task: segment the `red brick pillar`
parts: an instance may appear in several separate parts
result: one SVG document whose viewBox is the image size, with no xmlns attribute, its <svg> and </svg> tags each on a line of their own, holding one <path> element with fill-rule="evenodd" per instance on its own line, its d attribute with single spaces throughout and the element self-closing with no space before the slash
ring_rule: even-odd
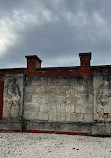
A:
<svg viewBox="0 0 111 158">
<path fill-rule="evenodd" d="M 25 56 L 27 59 L 27 71 L 26 75 L 29 76 L 35 76 L 36 74 L 36 70 L 37 68 L 41 68 L 41 64 L 42 60 L 35 55 L 31 55 L 29 56 Z"/>
<path fill-rule="evenodd" d="M 92 52 L 87 52 L 89 53 L 79 53 L 80 60 L 80 64 L 81 68 L 80 66 L 81 75 L 84 76 L 92 76 L 92 72 L 90 67 L 91 53 Z"/>
<path fill-rule="evenodd" d="M 4 85 L 4 73 L 0 72 L 0 121 L 2 119 L 3 109 L 3 99 Z"/>
</svg>

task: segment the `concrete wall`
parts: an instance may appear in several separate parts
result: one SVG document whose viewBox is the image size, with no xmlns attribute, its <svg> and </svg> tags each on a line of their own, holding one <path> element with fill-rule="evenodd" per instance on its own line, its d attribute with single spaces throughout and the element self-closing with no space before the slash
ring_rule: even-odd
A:
<svg viewBox="0 0 111 158">
<path fill-rule="evenodd" d="M 111 71 L 102 71 L 98 72 L 95 72 L 94 75 L 93 79 L 94 91 L 94 117 L 95 123 L 92 127 L 92 134 L 105 135 L 111 135 Z"/>
<path fill-rule="evenodd" d="M 44 120 L 53 122 L 93 122 L 93 92 L 92 81 L 92 77 L 64 78 L 35 78 L 28 78 L 30 77 L 26 78 L 25 90 L 24 107 L 24 119 L 27 120 Z"/>
<path fill-rule="evenodd" d="M 111 72 L 105 71 L 103 72 L 96 72 L 94 75 L 94 119 L 98 121 L 111 121 Z"/>
<path fill-rule="evenodd" d="M 23 97 L 24 93 L 24 78 L 23 74 L 16 74 L 18 75 L 11 74 L 7 74 L 5 77 L 4 90 L 3 107 L 3 119 L 16 119 L 20 120 L 22 119 L 23 111 L 23 105 L 24 95 Z"/>
<path fill-rule="evenodd" d="M 81 66 L 73 67 L 45 68 L 41 68 L 41 64 L 42 60 L 36 56 L 26 56 L 27 60 L 27 69 L 23 68 L 19 69 L 6 69 L 0 70 L 0 130 L 9 130 L 30 131 L 37 130 L 44 131 L 65 132 L 80 133 L 78 134 L 84 133 L 92 135 L 111 135 L 111 66 L 90 66 L 91 53 L 79 53 Z"/>
<path fill-rule="evenodd" d="M 55 77 L 57 78 L 49 77 L 26 77 L 25 79 L 23 74 L 7 74 L 4 79 L 4 99 L 3 114 L 3 118 L 0 122 L 0 129 L 11 130 L 21 130 L 19 131 L 36 130 L 62 132 L 85 133 L 96 135 L 111 135 L 111 75 L 110 71 L 95 72 L 93 77 L 88 76 L 86 77 Z"/>
<path fill-rule="evenodd" d="M 4 87 L 3 104 L 3 113 L 2 120 L 0 122 L 0 129 L 7 130 L 22 130 L 23 115 L 23 111 L 24 95 L 24 75 L 22 74 L 6 74 L 5 78 L 4 79 Z"/>
</svg>

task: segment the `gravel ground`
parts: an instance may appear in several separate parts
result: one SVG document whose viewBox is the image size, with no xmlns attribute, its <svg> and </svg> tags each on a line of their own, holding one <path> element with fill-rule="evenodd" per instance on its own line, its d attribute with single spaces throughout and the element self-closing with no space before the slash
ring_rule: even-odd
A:
<svg viewBox="0 0 111 158">
<path fill-rule="evenodd" d="M 0 133 L 0 158 L 111 158 L 111 138 L 103 138 L 95 137 L 79 136 L 64 135 L 50 134 L 46 134 L 28 133 Z"/>
</svg>

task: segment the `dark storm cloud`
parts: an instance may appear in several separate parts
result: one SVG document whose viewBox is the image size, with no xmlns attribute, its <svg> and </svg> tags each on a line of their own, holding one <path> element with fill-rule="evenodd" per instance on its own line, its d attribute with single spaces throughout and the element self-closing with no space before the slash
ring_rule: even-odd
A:
<svg viewBox="0 0 111 158">
<path fill-rule="evenodd" d="M 111 7 L 111 1 L 109 0 L 106 1 L 104 0 L 99 1 L 95 0 L 46 0 L 21 0 L 17 1 L 13 0 L 0 0 L 0 61 L 0 67 L 21 67 L 26 66 L 25 55 L 29 55 L 34 54 L 38 55 L 44 61 L 42 66 L 56 66 L 79 65 L 79 60 L 78 53 L 83 52 L 92 51 L 93 53 L 92 64 L 110 64 L 111 52 L 111 22 L 110 18 L 111 12 L 110 5 Z"/>
</svg>

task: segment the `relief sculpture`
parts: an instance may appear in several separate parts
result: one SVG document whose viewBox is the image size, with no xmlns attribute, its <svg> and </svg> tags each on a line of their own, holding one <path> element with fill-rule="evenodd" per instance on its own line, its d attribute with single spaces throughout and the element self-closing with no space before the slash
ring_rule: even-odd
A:
<svg viewBox="0 0 111 158">
<path fill-rule="evenodd" d="M 11 77 L 8 82 L 6 88 L 6 92 L 5 96 L 7 99 L 7 113 L 8 117 L 12 118 L 16 118 L 19 117 L 20 106 L 20 102 L 21 94 L 19 88 L 19 87 L 15 78 L 13 76 L 13 78 Z"/>
<path fill-rule="evenodd" d="M 107 81 L 103 81 L 105 82 L 100 86 L 99 91 L 97 95 L 97 101 L 100 105 L 104 106 L 108 104 L 109 102 L 109 100 L 111 96 L 111 83 Z"/>
<path fill-rule="evenodd" d="M 111 84 L 110 80 L 105 80 L 101 86 L 100 86 L 98 91 L 97 94 L 96 101 L 97 99 L 97 112 L 103 112 L 104 114 L 105 109 L 108 109 L 109 105 L 111 107 L 110 103 L 111 99 L 110 101 L 111 97 Z"/>
</svg>

